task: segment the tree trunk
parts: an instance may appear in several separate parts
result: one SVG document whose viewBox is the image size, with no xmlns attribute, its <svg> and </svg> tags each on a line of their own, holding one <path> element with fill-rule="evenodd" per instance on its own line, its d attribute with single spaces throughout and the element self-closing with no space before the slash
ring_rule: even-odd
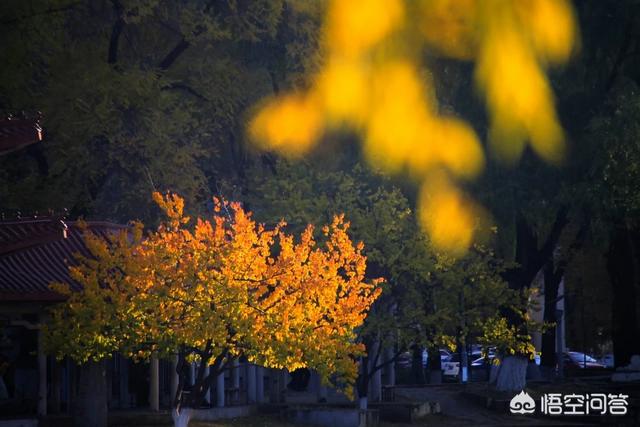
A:
<svg viewBox="0 0 640 427">
<path fill-rule="evenodd" d="M 395 356 L 393 348 L 387 348 L 385 351 L 385 356 L 384 360 L 385 364 L 385 373 L 386 381 L 385 385 L 390 386 L 395 386 L 396 384 L 395 362 L 394 358 Z"/>
<path fill-rule="evenodd" d="M 503 278 L 508 282 L 510 288 L 519 291 L 529 287 L 539 272 L 553 257 L 553 253 L 562 232 L 568 221 L 568 211 L 567 207 L 562 207 L 557 213 L 546 240 L 540 245 L 535 233 L 522 212 L 518 211 L 516 217 L 516 248 L 515 259 L 517 266 L 502 273 Z M 528 360 L 525 356 L 506 356 L 498 370 L 491 373 L 492 380 L 495 375 L 496 385 L 499 390 L 523 390 L 526 384 L 526 375 Z M 502 315 L 506 317 L 509 325 L 519 327 L 523 325 L 523 321 L 518 313 L 512 309 L 508 308 L 502 310 Z"/>
<path fill-rule="evenodd" d="M 619 227 L 614 233 L 607 258 L 607 268 L 611 279 L 613 298 L 612 333 L 615 367 L 628 365 L 633 354 L 640 354 L 640 331 L 638 326 L 637 287 L 640 280 L 639 262 L 640 250 L 640 236 L 624 227 Z"/>
<path fill-rule="evenodd" d="M 434 346 L 429 348 L 428 353 L 428 364 L 429 380 L 429 384 L 442 384 L 442 366 L 440 353 L 439 348 Z"/>
<path fill-rule="evenodd" d="M 556 314 L 556 308 L 559 289 L 559 285 L 561 281 L 563 271 L 554 272 L 553 262 L 549 262 L 545 267 L 544 274 L 544 322 L 557 323 Z M 541 360 L 541 364 L 545 369 L 546 373 L 553 372 L 556 366 L 556 327 L 551 327 L 542 334 Z"/>
<path fill-rule="evenodd" d="M 522 391 L 526 385 L 526 376 L 528 361 L 527 357 L 519 356 L 507 356 L 502 359 L 498 369 L 496 381 L 496 389 L 500 391 Z"/>
<path fill-rule="evenodd" d="M 461 383 L 468 383 L 469 361 L 467 355 L 466 345 L 464 345 L 459 342 L 457 347 L 458 347 L 459 356 L 460 360 L 459 367 L 459 379 Z"/>
<path fill-rule="evenodd" d="M 358 409 L 361 410 L 366 411 L 368 408 L 368 400 L 367 396 L 360 396 L 358 400 Z"/>
<path fill-rule="evenodd" d="M 416 384 L 425 384 L 425 379 L 423 361 L 423 347 L 415 345 L 412 349 L 412 369 L 411 369 L 413 380 L 412 378 L 412 382 Z"/>
<path fill-rule="evenodd" d="M 175 427 L 188 427 L 189 422 L 193 415 L 193 410 L 190 408 L 184 408 L 179 411 L 173 408 L 172 415 L 173 422 Z"/>
<path fill-rule="evenodd" d="M 93 362 L 91 361 L 79 367 L 79 381 L 78 394 L 75 401 L 73 423 L 74 427 L 107 427 L 107 400 L 106 371 L 104 362 Z"/>
<path fill-rule="evenodd" d="M 360 359 L 359 370 L 359 374 L 356 383 L 359 409 L 363 410 L 367 410 L 368 400 L 369 379 L 368 364 L 369 364 L 368 357 L 364 357 Z"/>
</svg>

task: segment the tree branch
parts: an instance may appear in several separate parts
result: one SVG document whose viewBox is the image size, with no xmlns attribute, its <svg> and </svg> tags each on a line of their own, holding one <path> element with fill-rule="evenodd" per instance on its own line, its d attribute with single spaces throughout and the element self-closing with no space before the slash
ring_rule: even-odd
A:
<svg viewBox="0 0 640 427">
<path fill-rule="evenodd" d="M 159 64 L 159 68 L 164 71 L 168 69 L 177 59 L 190 45 L 190 44 L 183 36 L 178 43 L 165 57 Z"/>
<path fill-rule="evenodd" d="M 191 87 L 184 83 L 179 82 L 175 82 L 162 87 L 161 90 L 170 90 L 174 89 L 181 90 L 201 100 L 206 101 L 210 101 L 209 99 Z"/>
<path fill-rule="evenodd" d="M 109 43 L 108 56 L 107 62 L 110 64 L 115 64 L 117 61 L 117 56 L 118 50 L 119 40 L 125 25 L 124 14 L 124 7 L 120 1 L 121 0 L 112 0 L 113 9 L 117 17 L 113 25 Z"/>
</svg>

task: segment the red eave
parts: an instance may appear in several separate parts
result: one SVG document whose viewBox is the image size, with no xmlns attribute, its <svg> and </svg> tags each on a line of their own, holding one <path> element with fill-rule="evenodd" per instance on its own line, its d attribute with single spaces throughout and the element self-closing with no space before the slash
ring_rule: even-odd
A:
<svg viewBox="0 0 640 427">
<path fill-rule="evenodd" d="M 55 282 L 68 284 L 73 290 L 80 290 L 80 285 L 73 280 L 69 272 L 69 266 L 76 264 L 75 256 L 79 254 L 85 256 L 91 255 L 84 244 L 84 230 L 79 227 L 78 223 L 57 218 L 40 218 L 9 221 L 0 221 L 0 302 L 13 301 L 52 302 L 65 300 L 63 296 L 50 290 L 50 284 Z M 128 227 L 106 222 L 86 222 L 87 230 L 104 238 Z"/>
<path fill-rule="evenodd" d="M 0 155 L 8 153 L 38 142 L 43 140 L 43 132 L 38 119 L 28 119 L 4 118 L 0 120 Z"/>
</svg>

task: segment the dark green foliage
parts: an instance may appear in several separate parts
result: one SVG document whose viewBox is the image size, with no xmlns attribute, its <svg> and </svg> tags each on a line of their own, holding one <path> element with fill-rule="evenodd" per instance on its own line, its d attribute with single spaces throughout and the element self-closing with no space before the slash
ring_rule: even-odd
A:
<svg viewBox="0 0 640 427">
<path fill-rule="evenodd" d="M 8 1 L 0 5 L 0 37 L 4 43 L 0 55 L 0 113 L 42 111 L 46 139 L 42 145 L 0 158 L 0 198 L 3 211 L 22 210 L 24 214 L 68 207 L 72 214 L 121 221 L 137 218 L 153 222 L 157 214 L 149 200 L 152 190 L 174 190 L 186 198 L 189 205 L 204 208 L 222 179 L 243 186 L 242 178 L 251 161 L 243 135 L 247 109 L 280 84 L 288 84 L 284 77 L 305 70 L 302 61 L 312 59 L 315 44 L 306 39 L 304 49 L 297 38 L 298 33 L 317 31 L 320 9 L 297 10 L 278 0 L 210 2 L 200 1 L 121 0 L 80 2 L 43 0 L 34 2 Z"/>
</svg>

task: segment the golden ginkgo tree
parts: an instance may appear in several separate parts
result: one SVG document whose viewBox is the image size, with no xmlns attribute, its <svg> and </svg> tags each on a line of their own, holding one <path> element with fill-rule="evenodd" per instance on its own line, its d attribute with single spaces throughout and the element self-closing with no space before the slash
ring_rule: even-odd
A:
<svg viewBox="0 0 640 427">
<path fill-rule="evenodd" d="M 346 232 L 349 226 L 339 215 L 323 231 L 323 243 L 316 242 L 311 225 L 297 238 L 285 232 L 284 221 L 271 230 L 254 222 L 239 204 L 216 201 L 214 216 L 209 220 L 199 219 L 193 224 L 183 213 L 183 200 L 175 195 L 162 196 L 156 192 L 154 198 L 167 214 L 167 220 L 155 231 L 144 236 L 141 223 L 108 241 L 88 233 L 85 242 L 92 255 L 70 269 L 73 277 L 83 288 L 76 293 L 59 284 L 53 287 L 68 297 L 66 302 L 54 308 L 47 332 L 49 348 L 59 357 L 68 356 L 79 362 L 108 358 L 116 351 L 137 360 L 180 354 L 181 362 L 199 360 L 202 366 L 210 365 L 209 373 L 200 368 L 191 393 L 182 395 L 182 377 L 175 400 L 176 415 L 190 413 L 185 409 L 199 406 L 215 378 L 233 358 L 244 357 L 250 362 L 267 367 L 292 369 L 307 367 L 317 370 L 324 380 L 335 374 L 352 383 L 356 374 L 355 358 L 364 352 L 362 346 L 356 343 L 356 328 L 362 324 L 369 308 L 379 294 L 378 280 L 365 281 L 366 260 L 362 244 L 353 244 Z"/>
</svg>

